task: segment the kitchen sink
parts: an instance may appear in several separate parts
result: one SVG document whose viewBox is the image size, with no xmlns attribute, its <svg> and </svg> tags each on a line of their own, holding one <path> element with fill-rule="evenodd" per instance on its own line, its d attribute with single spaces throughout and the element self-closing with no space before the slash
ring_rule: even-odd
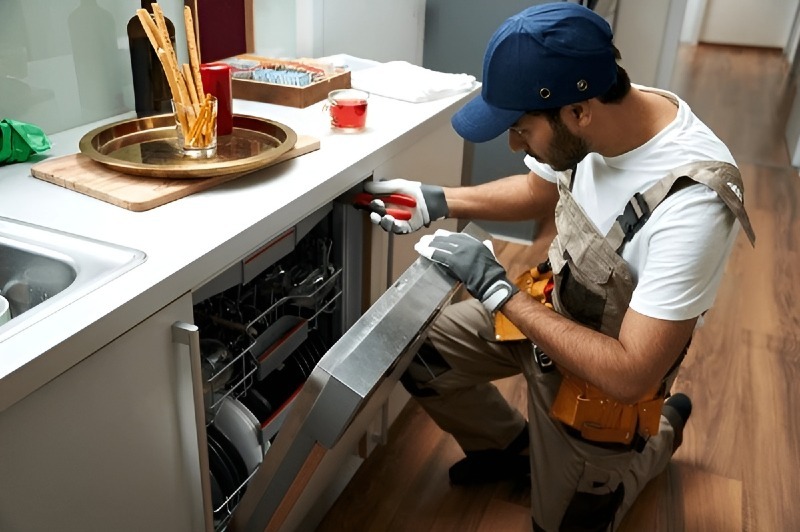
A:
<svg viewBox="0 0 800 532">
<path fill-rule="evenodd" d="M 38 321 L 75 301 L 146 260 L 145 252 L 7 218 L 0 217 L 0 292 L 10 303 L 11 319 L 0 327 L 0 342 Z"/>
</svg>

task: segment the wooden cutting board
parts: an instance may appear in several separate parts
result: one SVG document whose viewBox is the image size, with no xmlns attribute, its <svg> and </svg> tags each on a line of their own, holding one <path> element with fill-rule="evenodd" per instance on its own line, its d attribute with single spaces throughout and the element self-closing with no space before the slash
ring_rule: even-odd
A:
<svg viewBox="0 0 800 532">
<path fill-rule="evenodd" d="M 67 188 L 135 212 L 145 211 L 237 178 L 253 171 L 206 178 L 190 179 L 170 179 L 141 177 L 124 174 L 94 161 L 81 153 L 44 160 L 31 167 L 31 174 L 37 178 Z M 319 149 L 320 143 L 318 139 L 308 136 L 298 135 L 298 140 L 293 148 L 265 166 L 271 166 Z"/>
</svg>

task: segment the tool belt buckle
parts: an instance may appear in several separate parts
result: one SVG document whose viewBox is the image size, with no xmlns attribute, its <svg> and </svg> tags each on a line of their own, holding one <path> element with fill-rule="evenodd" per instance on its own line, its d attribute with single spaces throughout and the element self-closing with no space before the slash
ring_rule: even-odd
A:
<svg viewBox="0 0 800 532">
<path fill-rule="evenodd" d="M 553 362 L 536 344 L 532 344 L 533 346 L 533 353 L 534 359 L 542 373 L 548 373 L 554 370 L 555 366 Z"/>
</svg>

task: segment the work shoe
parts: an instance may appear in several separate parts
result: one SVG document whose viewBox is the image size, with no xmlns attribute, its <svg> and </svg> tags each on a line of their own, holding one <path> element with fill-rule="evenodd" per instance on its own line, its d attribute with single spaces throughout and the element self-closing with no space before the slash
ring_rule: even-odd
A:
<svg viewBox="0 0 800 532">
<path fill-rule="evenodd" d="M 677 393 L 667 398 L 662 408 L 662 413 L 668 420 L 674 431 L 673 454 L 682 443 L 683 437 L 683 431 L 692 411 L 692 403 L 689 397 L 681 393 Z"/>
<path fill-rule="evenodd" d="M 528 454 L 520 454 L 528 449 L 529 443 L 528 425 L 526 424 L 522 432 L 504 449 L 491 449 L 476 451 L 466 451 L 466 457 L 449 468 L 449 476 L 452 484 L 457 485 L 481 484 L 509 480 L 522 480 L 530 477 L 530 463 Z"/>
</svg>

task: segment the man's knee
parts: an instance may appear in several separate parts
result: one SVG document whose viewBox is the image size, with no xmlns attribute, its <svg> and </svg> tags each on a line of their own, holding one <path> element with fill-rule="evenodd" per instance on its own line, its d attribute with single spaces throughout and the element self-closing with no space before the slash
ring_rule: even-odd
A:
<svg viewBox="0 0 800 532">
<path fill-rule="evenodd" d="M 438 393 L 430 384 L 435 378 L 450 370 L 451 368 L 444 358 L 432 344 L 426 342 L 421 347 L 407 369 L 401 377 L 400 381 L 404 387 L 412 396 L 419 397 L 428 397 L 437 396 Z"/>
<path fill-rule="evenodd" d="M 577 491 L 568 507 L 560 525 L 559 530 L 566 532 L 604 532 L 610 529 L 613 525 L 616 514 L 623 501 L 625 492 L 624 486 L 621 482 L 614 491 L 601 494 Z"/>
</svg>

